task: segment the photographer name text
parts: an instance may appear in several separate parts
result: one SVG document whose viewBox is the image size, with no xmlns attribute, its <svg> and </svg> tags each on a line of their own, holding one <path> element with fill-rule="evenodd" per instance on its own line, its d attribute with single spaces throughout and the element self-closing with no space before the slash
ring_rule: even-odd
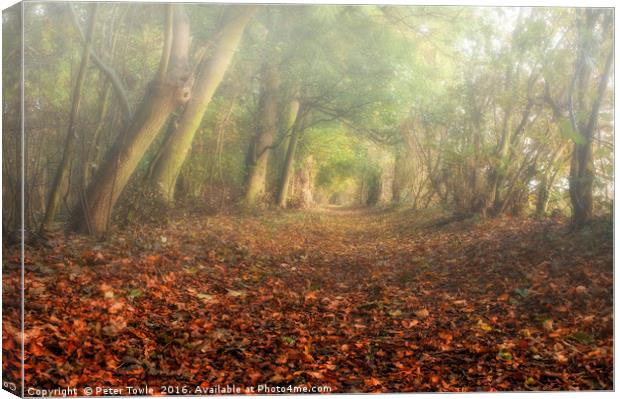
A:
<svg viewBox="0 0 620 399">
<path fill-rule="evenodd" d="M 285 385 L 274 386 L 266 384 L 260 384 L 256 386 L 241 387 L 233 384 L 233 385 L 196 386 L 184 385 L 177 386 L 167 385 L 155 387 L 146 386 L 136 386 L 116 387 L 102 386 L 78 388 L 73 388 L 69 387 L 65 388 L 46 389 L 29 387 L 26 391 L 28 396 L 49 397 L 90 396 L 123 396 L 146 395 L 217 395 L 262 394 L 287 393 L 293 394 L 302 393 L 320 393 L 331 392 L 331 387 L 325 386 Z"/>
</svg>

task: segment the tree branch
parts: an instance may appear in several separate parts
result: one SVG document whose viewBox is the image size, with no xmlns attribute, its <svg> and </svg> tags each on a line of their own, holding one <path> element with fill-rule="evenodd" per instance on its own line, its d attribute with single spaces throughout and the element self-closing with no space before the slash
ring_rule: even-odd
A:
<svg viewBox="0 0 620 399">
<path fill-rule="evenodd" d="M 132 113 L 131 107 L 129 103 L 127 93 L 122 82 L 115 71 L 102 61 L 91 46 L 90 52 L 90 56 L 93 62 L 108 79 L 112 85 L 120 101 L 124 119 L 127 121 L 131 119 Z M 71 12 L 74 25 L 82 42 L 86 42 L 86 38 L 79 21 L 78 17 L 72 4 L 69 4 L 69 8 Z"/>
</svg>

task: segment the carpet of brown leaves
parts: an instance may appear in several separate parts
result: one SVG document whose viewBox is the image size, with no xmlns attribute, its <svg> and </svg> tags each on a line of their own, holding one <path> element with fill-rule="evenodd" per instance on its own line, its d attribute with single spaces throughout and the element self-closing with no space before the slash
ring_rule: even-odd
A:
<svg viewBox="0 0 620 399">
<path fill-rule="evenodd" d="M 374 212 L 350 210 L 326 210 L 309 212 L 271 213 L 260 216 L 183 217 L 165 228 L 145 227 L 119 232 L 104 243 L 81 237 L 57 237 L 50 248 L 27 248 L 25 292 L 26 386 L 49 388 L 64 387 L 148 385 L 155 387 L 166 385 L 195 387 L 236 386 L 329 386 L 333 392 L 376 392 L 613 389 L 613 277 L 611 228 L 600 222 L 581 232 L 569 234 L 563 222 L 528 219 L 467 220 L 436 226 L 432 215 L 412 212 Z M 16 347 L 9 334 L 15 329 L 5 322 L 5 350 Z M 18 275 L 5 268 L 5 288 Z M 16 357 L 5 351 L 5 367 Z M 4 257 L 15 258 L 17 252 L 9 250 Z"/>
</svg>

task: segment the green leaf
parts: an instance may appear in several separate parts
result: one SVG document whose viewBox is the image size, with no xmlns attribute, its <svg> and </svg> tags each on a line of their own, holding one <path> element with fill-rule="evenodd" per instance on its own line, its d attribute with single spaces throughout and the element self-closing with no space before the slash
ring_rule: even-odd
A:
<svg viewBox="0 0 620 399">
<path fill-rule="evenodd" d="M 140 297 L 142 294 L 143 293 L 141 289 L 135 288 L 134 288 L 130 290 L 127 295 L 128 298 L 132 298 Z"/>
<path fill-rule="evenodd" d="M 518 288 L 514 290 L 519 296 L 523 298 L 527 297 L 528 293 L 528 289 L 526 288 Z"/>
<path fill-rule="evenodd" d="M 580 343 L 588 345 L 594 343 L 594 339 L 588 334 L 587 333 L 578 331 L 572 334 L 567 338 L 569 338 Z"/>
<path fill-rule="evenodd" d="M 510 353 L 508 349 L 504 348 L 502 348 L 498 353 L 498 357 L 503 360 L 512 360 L 513 358 L 512 354 Z"/>
<path fill-rule="evenodd" d="M 283 336 L 282 339 L 285 342 L 290 345 L 294 344 L 296 341 L 296 339 L 291 337 L 285 336 Z"/>
</svg>

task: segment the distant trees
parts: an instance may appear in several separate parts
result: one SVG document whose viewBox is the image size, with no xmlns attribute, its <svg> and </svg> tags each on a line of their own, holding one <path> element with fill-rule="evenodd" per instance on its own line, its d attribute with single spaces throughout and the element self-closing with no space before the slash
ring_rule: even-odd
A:
<svg viewBox="0 0 620 399">
<path fill-rule="evenodd" d="M 580 227 L 611 202 L 613 163 L 613 125 L 610 82 L 613 76 L 613 17 L 608 9 L 574 9 L 430 8 L 286 6 L 176 5 L 165 8 L 160 5 L 98 4 L 96 15 L 89 7 L 49 4 L 28 10 L 26 49 L 31 61 L 26 72 L 27 152 L 30 156 L 25 194 L 28 224 L 48 231 L 57 220 L 68 221 L 71 230 L 100 235 L 107 232 L 114 217 L 130 208 L 141 208 L 144 197 L 132 196 L 135 191 L 146 192 L 164 208 L 178 203 L 212 210 L 236 204 L 246 206 L 302 207 L 314 204 L 396 205 L 419 209 L 438 205 L 461 215 L 544 214 L 551 208 L 571 209 L 574 227 Z M 14 208 L 17 176 L 13 170 L 19 144 L 6 137 L 3 151 L 5 180 L 10 183 L 4 197 L 9 210 Z M 147 7 L 153 17 L 132 25 Z M 4 213 L 13 222 L 17 215 L 15 210 Z M 18 93 L 7 84 L 7 96 Z"/>
<path fill-rule="evenodd" d="M 76 156 L 77 142 L 77 120 L 81 102 L 83 89 L 86 78 L 86 74 L 91 54 L 92 44 L 92 40 L 96 19 L 98 6 L 96 2 L 92 7 L 89 17 L 87 32 L 85 38 L 77 77 L 72 94 L 71 101 L 72 102 L 66 139 L 61 162 L 58 168 L 51 187 L 51 192 L 45 210 L 45 214 L 41 226 L 41 231 L 48 230 L 56 218 L 62 195 L 62 191 L 68 188 L 68 179 L 73 161 Z"/>
<path fill-rule="evenodd" d="M 546 212 L 551 192 L 569 187 L 573 226 L 580 227 L 591 218 L 593 205 L 593 184 L 595 177 L 592 146 L 599 143 L 599 155 L 606 153 L 610 156 L 609 148 L 594 140 L 594 132 L 603 104 L 611 91 L 608 85 L 613 59 L 609 10 L 566 10 L 555 12 L 547 10 L 521 10 L 512 31 L 505 33 L 506 45 L 490 42 L 476 48 L 465 46 L 460 50 L 467 58 L 460 58 L 464 64 L 460 68 L 468 71 L 447 95 L 452 98 L 421 110 L 411 121 L 408 137 L 418 140 L 421 130 L 430 130 L 419 157 L 427 163 L 432 156 L 439 161 L 436 168 L 420 169 L 429 177 L 425 183 L 438 201 L 454 208 L 460 213 L 478 213 L 491 216 L 506 213 L 521 214 L 534 195 L 533 212 L 541 216 Z M 559 173 L 566 169 L 568 143 L 573 145 L 569 174 L 561 186 L 557 185 Z M 405 149 L 412 147 L 404 140 L 401 145 Z M 446 110 L 445 103 L 453 105 Z M 485 25 L 484 29 L 497 28 Z"/>
</svg>

